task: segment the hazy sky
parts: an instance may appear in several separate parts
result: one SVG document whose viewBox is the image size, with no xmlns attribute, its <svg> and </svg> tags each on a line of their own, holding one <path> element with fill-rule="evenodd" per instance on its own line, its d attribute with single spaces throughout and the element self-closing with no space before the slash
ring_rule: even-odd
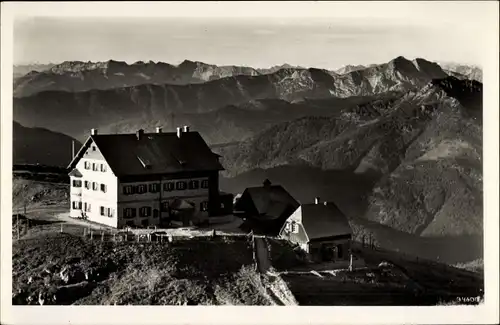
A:
<svg viewBox="0 0 500 325">
<path fill-rule="evenodd" d="M 68 60 L 92 61 L 119 60 L 131 63 L 137 61 L 161 61 L 176 64 L 185 59 L 196 60 L 221 65 L 243 65 L 257 67 L 268 67 L 285 63 L 307 67 L 338 68 L 347 64 L 359 64 L 382 63 L 400 55 L 410 58 L 421 57 L 436 61 L 448 61 L 481 64 L 481 50 L 484 46 L 477 20 L 469 21 L 453 16 L 453 11 L 446 12 L 446 6 L 442 11 L 425 18 L 426 12 L 416 13 L 411 18 L 399 15 L 356 17 L 344 17 L 338 14 L 333 17 L 313 18 L 309 17 L 217 18 L 194 17 L 190 18 L 118 17 L 40 17 L 16 20 L 14 27 L 14 64 L 57 62 Z"/>
</svg>

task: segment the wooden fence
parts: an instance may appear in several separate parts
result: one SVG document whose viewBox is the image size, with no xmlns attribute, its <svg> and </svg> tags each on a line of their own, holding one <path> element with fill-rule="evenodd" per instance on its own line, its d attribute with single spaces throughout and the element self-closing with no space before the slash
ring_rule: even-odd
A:
<svg viewBox="0 0 500 325">
<path fill-rule="evenodd" d="M 98 230 L 85 228 L 83 231 L 83 237 L 91 241 L 112 242 L 121 242 L 154 243 L 173 243 L 187 240 L 192 241 L 205 241 L 209 240 L 228 241 L 244 240 L 247 241 L 251 240 L 252 236 L 247 234 L 230 234 L 214 231 L 208 233 L 192 235 L 186 235 L 172 234 L 165 230 L 161 230 L 148 232 L 124 231 L 114 231 Z M 64 232 L 63 228 L 60 232 Z"/>
</svg>

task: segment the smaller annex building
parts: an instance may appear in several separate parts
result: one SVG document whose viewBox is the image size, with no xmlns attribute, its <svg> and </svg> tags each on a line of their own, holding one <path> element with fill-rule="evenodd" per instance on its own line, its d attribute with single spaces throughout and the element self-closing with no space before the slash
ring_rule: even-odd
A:
<svg viewBox="0 0 500 325">
<path fill-rule="evenodd" d="M 245 190 L 236 202 L 234 206 L 234 214 L 245 219 L 245 226 L 257 234 L 273 236 L 278 236 L 280 230 L 287 219 L 299 206 L 299 203 L 280 185 L 273 185 L 267 178 L 260 187 L 250 187 Z"/>
<path fill-rule="evenodd" d="M 350 248 L 352 236 L 352 231 L 348 219 L 338 208 L 333 202 L 320 202 L 319 198 L 316 198 L 314 203 L 306 204 L 301 204 L 286 221 L 279 232 L 279 237 L 299 245 L 305 251 L 310 254 L 311 259 L 316 262 L 320 262 L 342 260 L 348 260 L 350 256 Z"/>
</svg>

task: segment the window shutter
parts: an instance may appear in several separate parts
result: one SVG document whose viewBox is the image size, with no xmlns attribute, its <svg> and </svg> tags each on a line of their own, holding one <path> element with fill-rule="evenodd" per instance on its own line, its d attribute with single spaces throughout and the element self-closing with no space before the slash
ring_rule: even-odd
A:
<svg viewBox="0 0 500 325">
<path fill-rule="evenodd" d="M 151 207 L 147 207 L 147 215 L 148 217 L 152 215 L 152 208 Z"/>
</svg>

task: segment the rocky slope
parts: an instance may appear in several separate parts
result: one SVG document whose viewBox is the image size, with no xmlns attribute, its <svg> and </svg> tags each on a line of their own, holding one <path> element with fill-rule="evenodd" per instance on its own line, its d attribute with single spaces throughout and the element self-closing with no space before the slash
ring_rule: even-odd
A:
<svg viewBox="0 0 500 325">
<path fill-rule="evenodd" d="M 308 117 L 277 125 L 240 144 L 230 145 L 216 149 L 224 156 L 223 161 L 228 177 L 256 169 L 266 169 L 289 165 L 340 171 L 347 174 L 365 176 L 371 180 L 376 179 L 370 191 L 354 193 L 351 197 L 366 195 L 368 208 L 363 213 L 367 219 L 406 233 L 424 236 L 467 235 L 478 235 L 482 233 L 482 129 L 480 116 L 482 101 L 482 85 L 476 82 L 462 81 L 452 77 L 435 80 L 418 91 L 411 91 L 399 96 L 369 102 L 344 110 L 339 117 Z M 349 209 L 355 207 L 354 216 L 362 212 L 357 204 L 339 203 Z M 329 186 L 335 193 L 333 180 Z M 304 188 L 307 178 L 299 185 Z M 298 177 L 290 176 L 291 181 Z"/>
<path fill-rule="evenodd" d="M 75 141 L 75 151 L 81 146 L 81 143 L 70 137 L 64 134 L 54 132 L 41 128 L 27 128 L 16 122 L 13 122 L 13 164 L 37 164 L 53 166 L 66 167 L 71 160 L 72 150 L 72 141 Z"/>
<path fill-rule="evenodd" d="M 253 265 L 252 248 L 247 241 L 198 241 L 194 240 L 180 241 L 173 246 L 168 245 L 159 250 L 157 245 L 130 245 L 126 243 L 99 242 L 68 234 L 50 233 L 35 233 L 13 243 L 13 291 L 12 304 L 17 305 L 39 305 L 41 301 L 45 305 L 259 305 L 274 305 Z"/>
</svg>

